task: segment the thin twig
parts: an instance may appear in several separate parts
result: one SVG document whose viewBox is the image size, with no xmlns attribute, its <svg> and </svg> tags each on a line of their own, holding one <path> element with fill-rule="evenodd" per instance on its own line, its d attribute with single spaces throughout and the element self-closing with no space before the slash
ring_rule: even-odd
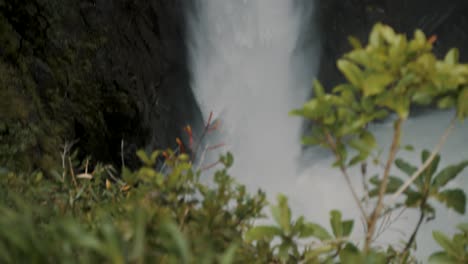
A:
<svg viewBox="0 0 468 264">
<path fill-rule="evenodd" d="M 390 202 L 388 206 L 390 207 L 405 190 L 415 181 L 426 168 L 430 165 L 442 148 L 451 132 L 454 129 L 456 121 L 456 117 L 453 117 L 451 121 L 449 126 L 446 129 L 440 139 L 438 143 L 434 148 L 430 156 L 424 163 L 411 177 L 411 178 L 406 181 L 392 196 Z"/>
<path fill-rule="evenodd" d="M 207 147 L 206 150 L 209 151 L 217 149 L 225 146 L 225 144 L 223 143 L 219 143 L 221 144 L 215 144 L 217 145 Z"/>
<path fill-rule="evenodd" d="M 205 156 L 207 152 L 207 148 L 206 145 L 203 151 L 202 151 L 200 159 L 198 163 L 197 170 L 199 170 L 203 165 L 204 159 L 205 161 Z"/>
<path fill-rule="evenodd" d="M 363 184 L 364 194 L 364 203 L 366 208 L 368 208 L 370 198 L 369 195 L 369 187 L 367 183 L 367 161 L 366 161 L 361 164 L 362 186 Z"/>
<path fill-rule="evenodd" d="M 121 144 L 121 163 L 122 167 L 125 167 L 124 152 L 124 140 L 122 137 Z"/>
<path fill-rule="evenodd" d="M 384 215 L 388 215 L 388 219 L 387 216 L 384 221 L 379 228 L 379 230 L 374 237 L 374 241 L 380 236 L 388 230 L 389 230 L 392 225 L 401 217 L 406 210 L 408 208 L 404 207 L 403 207 L 401 211 L 398 213 L 399 214 L 392 219 L 391 218 L 391 213 L 394 211 L 390 211 Z"/>
<path fill-rule="evenodd" d="M 400 118 L 395 122 L 394 129 L 394 133 L 391 147 L 389 152 L 389 156 L 387 160 L 383 176 L 382 182 L 380 186 L 378 200 L 375 208 L 369 219 L 365 247 L 365 252 L 369 249 L 375 230 L 379 216 L 384 207 L 383 201 L 387 188 L 389 178 L 389 174 L 397 153 L 400 141 L 401 133 L 401 126 L 404 120 Z"/>
<path fill-rule="evenodd" d="M 350 177 L 346 169 L 342 163 L 340 163 L 340 169 L 352 194 L 353 198 L 358 206 L 359 209 L 361 214 L 364 219 L 368 219 L 366 213 L 354 188 L 350 179 Z M 332 150 L 338 160 L 341 160 L 342 158 L 339 153 L 335 142 L 331 135 L 327 131 L 326 135 L 326 139 Z"/>
<path fill-rule="evenodd" d="M 77 182 L 75 176 L 74 169 L 73 171 L 73 166 L 71 160 L 70 156 L 69 158 L 68 156 L 69 166 L 69 167 L 72 178 L 73 183 L 76 189 L 78 187 Z"/>
<path fill-rule="evenodd" d="M 218 161 L 214 162 L 208 165 L 201 168 L 201 171 L 205 171 L 210 169 L 214 167 L 220 163 L 221 162 Z"/>
<path fill-rule="evenodd" d="M 382 234 L 383 234 L 390 225 L 391 220 L 391 216 L 392 212 L 390 211 L 384 215 L 383 220 L 377 229 L 375 236 L 375 240 L 376 239 Z"/>
<path fill-rule="evenodd" d="M 403 254 L 409 251 L 415 240 L 416 236 L 423 221 L 425 217 L 425 212 L 424 210 L 425 202 L 424 200 L 421 204 L 420 209 L 420 216 L 417 224 L 415 228 L 403 251 Z"/>
<path fill-rule="evenodd" d="M 210 114 L 206 124 L 204 127 L 203 131 L 196 147 L 194 153 L 193 151 L 194 158 L 193 158 L 195 161 L 195 158 L 200 148 L 205 137 L 208 133 L 210 129 L 211 125 L 211 123 L 213 116 L 213 112 L 210 112 Z"/>
</svg>

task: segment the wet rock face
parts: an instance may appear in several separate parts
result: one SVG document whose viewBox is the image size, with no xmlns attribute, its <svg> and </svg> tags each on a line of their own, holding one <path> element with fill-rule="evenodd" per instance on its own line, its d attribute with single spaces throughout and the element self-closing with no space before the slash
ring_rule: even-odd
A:
<svg viewBox="0 0 468 264">
<path fill-rule="evenodd" d="M 151 149 L 175 147 L 175 138 L 183 134 L 183 126 L 187 124 L 195 125 L 201 116 L 190 88 L 186 61 L 184 8 L 185 0 L 72 0 L 68 1 L 56 0 L 11 0 L 6 2 L 0 1 L 0 79 L 0 83 L 15 83 L 12 87 L 0 87 L 0 95 L 29 105 L 30 109 L 17 109 L 5 104 L 0 106 L 0 133 L 3 137 L 0 143 L 0 150 L 5 149 L 12 152 L 0 157 L 0 162 L 15 155 L 28 157 L 30 152 L 38 152 L 40 156 L 51 155 L 50 160 L 58 160 L 58 146 L 67 141 L 79 140 L 76 146 L 83 155 L 92 155 L 95 160 L 117 164 L 121 161 L 122 143 L 126 165 L 135 164 L 135 150 L 142 148 Z M 13 140 L 20 130 L 33 140 L 19 151 L 15 151 L 17 143 Z M 31 163 L 33 168 L 46 168 L 51 166 L 42 166 L 44 162 L 33 159 Z"/>
<path fill-rule="evenodd" d="M 137 134 L 130 135 L 128 154 L 132 153 L 136 147 L 144 146 L 149 149 L 172 147 L 175 142 L 175 137 L 181 134 L 183 125 L 195 122 L 200 116 L 193 96 L 188 83 L 188 71 L 186 63 L 186 50 L 184 44 L 184 5 L 182 0 L 169 1 L 159 0 L 146 1 L 126 0 L 114 1 L 99 0 L 85 2 L 79 6 L 86 26 L 93 30 L 99 30 L 103 28 L 106 44 L 99 50 L 97 60 L 101 76 L 106 84 L 124 87 L 136 102 L 140 120 L 140 129 L 136 129 Z"/>
<path fill-rule="evenodd" d="M 319 78 L 329 87 L 342 81 L 335 65 L 335 60 L 351 48 L 346 39 L 351 35 L 357 37 L 364 43 L 373 25 L 378 22 L 382 22 L 394 27 L 397 31 L 412 34 L 415 28 L 420 28 L 428 35 L 437 35 L 438 39 L 435 45 L 435 50 L 437 54 L 442 56 L 450 47 L 459 47 L 461 51 L 461 60 L 468 61 L 468 51 L 464 52 L 465 47 L 468 47 L 468 1 L 460 0 L 448 0 L 444 1 L 434 0 L 317 0 L 318 7 L 319 25 L 321 37 L 321 54 Z"/>
</svg>

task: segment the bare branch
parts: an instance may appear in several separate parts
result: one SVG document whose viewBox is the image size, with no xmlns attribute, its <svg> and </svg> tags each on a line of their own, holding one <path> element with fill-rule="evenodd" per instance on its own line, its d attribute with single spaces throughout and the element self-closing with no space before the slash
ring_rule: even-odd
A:
<svg viewBox="0 0 468 264">
<path fill-rule="evenodd" d="M 392 166 L 394 161 L 399 147 L 401 135 L 401 127 L 404 119 L 399 118 L 395 123 L 394 129 L 394 133 L 391 147 L 389 152 L 389 156 L 386 163 L 383 176 L 382 182 L 380 186 L 378 200 L 375 209 L 371 215 L 368 224 L 368 228 L 366 237 L 365 250 L 367 251 L 370 247 L 377 223 L 377 221 L 384 206 L 383 201 L 387 188 L 389 177 L 390 170 Z"/>
<path fill-rule="evenodd" d="M 367 215 L 354 188 L 351 181 L 350 177 L 345 167 L 341 164 L 340 165 L 340 169 L 346 181 L 347 185 L 350 190 L 352 194 L 353 198 L 358 206 L 359 209 L 363 218 L 367 220 Z M 341 157 L 339 153 L 335 142 L 331 135 L 327 131 L 326 135 L 326 139 L 333 152 L 337 159 L 341 159 Z"/>
<path fill-rule="evenodd" d="M 434 148 L 430 156 L 424 163 L 411 177 L 411 178 L 406 181 L 392 196 L 390 202 L 388 206 L 389 206 L 393 205 L 399 196 L 417 179 L 420 175 L 432 162 L 440 151 L 447 139 L 452 130 L 454 129 L 456 121 L 456 117 L 453 117 L 450 123 L 450 124 L 446 129 L 440 139 L 438 143 Z"/>
</svg>

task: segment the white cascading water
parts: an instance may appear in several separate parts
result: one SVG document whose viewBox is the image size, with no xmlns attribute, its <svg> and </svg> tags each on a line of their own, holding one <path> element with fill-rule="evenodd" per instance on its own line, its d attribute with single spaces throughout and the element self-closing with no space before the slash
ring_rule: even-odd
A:
<svg viewBox="0 0 468 264">
<path fill-rule="evenodd" d="M 236 162 L 230 173 L 251 190 L 261 187 L 272 201 L 278 192 L 288 195 L 294 213 L 328 226 L 328 212 L 333 209 L 342 210 L 345 218 L 356 218 L 355 239 L 362 239 L 362 228 L 356 206 L 342 176 L 330 167 L 332 159 L 319 150 L 315 150 L 314 160 L 310 160 L 307 170 L 299 171 L 301 119 L 287 116 L 290 110 L 299 107 L 307 100 L 318 61 L 318 44 L 314 43 L 299 43 L 301 33 L 313 15 L 313 1 L 303 0 L 304 4 L 300 8 L 294 5 L 297 1 L 279 0 L 198 0 L 193 2 L 194 9 L 188 16 L 188 40 L 192 88 L 205 118 L 212 112 L 222 123 L 220 134 L 211 144 L 223 143 L 227 145 L 222 151 L 232 151 Z M 406 135 L 405 140 L 420 148 L 434 145 L 450 117 L 451 113 L 437 113 L 410 120 L 405 127 Z M 463 220 L 451 211 L 438 207 L 438 220 L 424 227 L 418 238 L 420 257 L 437 248 L 429 230 L 437 229 L 453 233 L 453 226 Z M 458 126 L 444 149 L 442 166 L 468 158 L 468 124 Z M 416 214 L 410 211 L 401 216 L 378 240 L 381 245 L 394 244 L 409 236 L 416 222 Z M 391 125 L 375 125 L 378 140 L 388 144 L 391 129 Z M 468 171 L 453 185 L 468 186 Z M 362 192 L 361 178 L 355 171 L 354 186 Z M 420 154 L 407 154 L 408 159 L 416 161 Z"/>
<path fill-rule="evenodd" d="M 211 110 L 222 122 L 222 138 L 218 143 L 226 144 L 235 157 L 235 165 L 231 173 L 248 186 L 264 187 L 262 183 L 268 181 L 275 192 L 283 191 L 297 169 L 296 161 L 300 154 L 299 138 L 301 127 L 301 119 L 288 117 L 288 112 L 305 101 L 309 92 L 316 59 L 312 59 L 309 50 L 296 50 L 302 26 L 301 21 L 308 21 L 307 16 L 311 16 L 311 7 L 294 7 L 294 1 L 274 0 L 239 0 L 235 1 L 201 0 L 196 2 L 196 10 L 188 23 L 190 30 L 189 40 L 193 90 L 202 110 L 204 117 L 208 117 Z"/>
</svg>

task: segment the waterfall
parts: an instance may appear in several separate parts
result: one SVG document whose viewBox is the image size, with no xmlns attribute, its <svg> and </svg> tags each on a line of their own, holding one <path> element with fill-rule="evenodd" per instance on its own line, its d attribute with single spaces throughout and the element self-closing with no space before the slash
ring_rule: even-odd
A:
<svg viewBox="0 0 468 264">
<path fill-rule="evenodd" d="M 295 173 L 301 148 L 299 139 L 301 128 L 301 119 L 288 117 L 288 112 L 294 108 L 299 106 L 306 100 L 311 89 L 310 85 L 316 66 L 316 43 L 304 43 L 301 39 L 301 31 L 312 14 L 313 1 L 303 5 L 298 5 L 297 1 L 271 0 L 242 0 L 235 1 L 199 0 L 194 3 L 195 12 L 189 16 L 189 49 L 193 91 L 206 119 L 212 111 L 221 122 L 221 137 L 217 143 L 226 144 L 235 157 L 235 164 L 231 172 L 241 182 L 253 187 L 265 187 L 264 182 L 270 182 L 270 191 L 277 192 L 281 191 Z"/>
<path fill-rule="evenodd" d="M 345 218 L 355 218 L 356 239 L 362 240 L 362 227 L 356 206 L 342 176 L 335 169 L 329 168 L 333 160 L 319 149 L 312 150 L 314 159 L 309 161 L 310 166 L 304 171 L 299 171 L 301 119 L 287 116 L 290 110 L 301 106 L 308 98 L 318 61 L 318 38 L 303 42 L 301 33 L 312 26 L 310 22 L 314 16 L 313 1 L 303 0 L 300 6 L 298 1 L 278 0 L 197 0 L 192 3 L 192 9 L 188 16 L 188 44 L 192 88 L 206 120 L 212 111 L 215 118 L 221 121 L 219 133 L 209 144 L 223 143 L 227 146 L 222 151 L 232 151 L 236 162 L 230 172 L 240 182 L 246 185 L 252 190 L 260 187 L 268 193 L 270 201 L 280 192 L 288 196 L 295 215 L 305 215 L 307 219 L 320 223 L 329 228 L 328 214 L 331 209 L 341 209 Z M 405 142 L 414 144 L 417 149 L 433 146 L 452 113 L 442 112 L 411 119 L 405 127 Z M 437 206 L 437 220 L 424 227 L 418 238 L 419 248 L 425 248 L 421 256 L 436 249 L 430 230 L 436 229 L 453 232 L 453 226 L 462 220 L 452 212 Z M 459 124 L 443 151 L 443 166 L 467 158 L 468 124 Z M 379 238 L 380 245 L 395 244 L 409 235 L 416 222 L 416 214 L 410 211 L 399 218 L 390 229 Z M 379 124 L 373 127 L 384 150 L 388 149 L 390 124 Z M 362 181 L 357 171 L 351 171 L 354 186 L 361 192 Z M 468 186 L 467 171 L 455 185 Z M 419 163 L 419 151 L 405 155 L 411 160 Z"/>
</svg>

